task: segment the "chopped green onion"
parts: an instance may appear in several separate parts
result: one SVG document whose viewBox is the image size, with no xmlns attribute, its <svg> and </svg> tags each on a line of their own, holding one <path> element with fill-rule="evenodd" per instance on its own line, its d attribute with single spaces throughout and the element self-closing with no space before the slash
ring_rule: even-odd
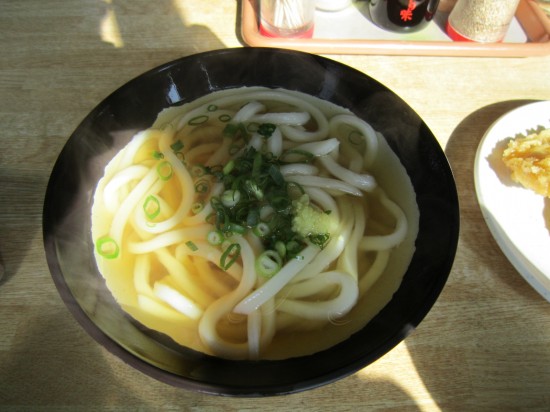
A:
<svg viewBox="0 0 550 412">
<path fill-rule="evenodd" d="M 207 241 L 210 245 L 215 246 L 221 245 L 225 239 L 225 238 L 222 232 L 218 230 L 211 230 L 207 235 Z"/>
<path fill-rule="evenodd" d="M 285 246 L 288 254 L 293 255 L 297 253 L 301 250 L 301 247 L 299 243 L 295 240 L 290 240 L 292 241 L 287 242 Z"/>
<path fill-rule="evenodd" d="M 295 182 L 287 182 L 286 187 L 287 185 L 287 192 L 289 196 L 290 199 L 299 199 L 305 192 L 304 188 L 299 184 Z"/>
<path fill-rule="evenodd" d="M 187 241 L 186 244 L 189 248 L 189 249 L 193 251 L 197 251 L 198 249 L 197 245 L 193 242 L 191 241 Z"/>
<path fill-rule="evenodd" d="M 163 159 L 164 157 L 163 153 L 160 152 L 156 150 L 152 152 L 152 157 L 158 160 Z"/>
<path fill-rule="evenodd" d="M 248 132 L 253 133 L 257 132 L 259 127 L 259 123 L 255 122 L 251 122 L 247 125 L 246 129 Z"/>
<path fill-rule="evenodd" d="M 118 257 L 120 250 L 118 245 L 114 239 L 108 236 L 100 238 L 96 241 L 96 249 L 98 254 L 107 259 L 114 259 Z"/>
<path fill-rule="evenodd" d="M 227 122 L 231 120 L 231 116 L 227 114 L 223 114 L 218 117 L 218 119 L 222 122 Z"/>
<path fill-rule="evenodd" d="M 230 223 L 226 225 L 225 225 L 223 229 L 224 232 L 228 234 L 242 234 L 246 233 L 247 228 L 243 226 L 235 223 Z"/>
<path fill-rule="evenodd" d="M 226 136 L 231 137 L 235 136 L 238 130 L 238 125 L 233 123 L 230 123 L 226 125 L 222 133 Z"/>
<path fill-rule="evenodd" d="M 222 194 L 221 199 L 221 201 L 224 206 L 228 207 L 232 207 L 234 206 L 240 201 L 241 195 L 240 191 L 236 190 L 227 190 Z"/>
<path fill-rule="evenodd" d="M 184 147 L 184 146 L 183 142 L 179 139 L 178 140 L 171 144 L 171 146 L 170 146 L 173 152 L 177 152 L 181 151 Z"/>
<path fill-rule="evenodd" d="M 246 218 L 246 225 L 249 227 L 253 227 L 260 223 L 260 211 L 256 209 L 249 209 Z"/>
<path fill-rule="evenodd" d="M 282 154 L 281 158 L 293 157 L 291 156 L 293 155 L 298 156 L 298 160 L 294 161 L 308 163 L 312 161 L 315 157 L 311 152 L 309 152 L 302 150 L 295 149 L 291 149 Z"/>
<path fill-rule="evenodd" d="M 207 180 L 205 179 L 201 179 L 197 181 L 196 181 L 194 186 L 196 194 L 197 193 L 207 193 L 209 189 L 209 184 Z"/>
<path fill-rule="evenodd" d="M 226 136 L 236 139 L 237 138 L 242 138 L 246 141 L 248 141 L 249 137 L 245 125 L 242 123 L 234 124 L 236 123 L 231 123 L 227 124 L 222 133 Z"/>
<path fill-rule="evenodd" d="M 280 270 L 282 266 L 282 260 L 280 255 L 276 251 L 272 250 L 266 250 L 256 259 L 255 264 L 256 271 L 262 276 L 269 278 L 276 274 Z"/>
<path fill-rule="evenodd" d="M 222 255 L 220 259 L 220 266 L 223 270 L 227 270 L 233 265 L 240 255 L 240 251 L 241 247 L 238 243 L 231 243 L 225 250 Z"/>
<path fill-rule="evenodd" d="M 185 166 L 186 162 L 185 164 L 185 158 L 184 154 L 180 151 L 178 152 L 175 153 L 175 154 L 179 161 L 180 160 Z"/>
<path fill-rule="evenodd" d="M 234 160 L 230 160 L 224 167 L 223 169 L 223 173 L 224 175 L 228 175 L 233 170 L 235 166 L 235 162 Z"/>
<path fill-rule="evenodd" d="M 201 177 L 207 173 L 207 170 L 205 166 L 201 165 L 193 165 L 191 169 L 191 173 L 192 175 L 197 177 Z"/>
<path fill-rule="evenodd" d="M 258 133 L 264 137 L 267 138 L 271 137 L 276 128 L 276 124 L 267 123 L 263 123 L 265 124 L 261 124 L 258 128 Z"/>
<path fill-rule="evenodd" d="M 216 213 L 214 212 L 212 212 L 206 216 L 205 221 L 210 224 L 215 224 L 216 222 Z"/>
<path fill-rule="evenodd" d="M 169 161 L 164 160 L 157 165 L 157 169 L 156 169 L 160 179 L 165 181 L 169 180 L 172 176 L 173 174 L 173 170 L 172 166 Z"/>
<path fill-rule="evenodd" d="M 197 214 L 201 212 L 204 208 L 204 203 L 199 201 L 195 202 L 194 202 L 191 209 L 192 211 L 192 213 Z"/>
<path fill-rule="evenodd" d="M 251 196 L 255 197 L 259 201 L 263 200 L 264 196 L 264 194 L 262 190 L 255 181 L 251 180 L 246 180 L 245 183 L 244 187 L 247 193 Z"/>
<path fill-rule="evenodd" d="M 207 111 L 212 112 L 217 110 L 218 108 L 218 106 L 213 104 L 211 104 L 207 107 Z"/>
<path fill-rule="evenodd" d="M 252 165 L 252 176 L 256 178 L 260 175 L 261 168 L 263 163 L 262 154 L 259 152 L 257 152 L 254 157 Z M 277 168 L 277 167 L 273 165 L 273 167 Z"/>
<path fill-rule="evenodd" d="M 258 237 L 262 238 L 268 235 L 271 231 L 269 225 L 268 225 L 264 222 L 260 222 L 254 227 L 253 232 Z"/>
<path fill-rule="evenodd" d="M 280 171 L 281 159 L 269 152 L 265 153 L 250 147 L 242 150 L 239 155 L 231 160 L 221 169 L 211 175 L 224 185 L 224 190 L 221 195 L 212 197 L 210 201 L 213 211 L 207 218 L 207 222 L 211 224 L 226 237 L 236 234 L 244 234 L 250 229 L 260 238 L 265 250 L 272 250 L 279 254 L 283 264 L 299 255 L 310 241 L 308 237 L 295 232 L 293 226 L 295 211 L 293 202 L 305 193 L 301 185 L 286 181 Z M 313 236 L 311 240 L 323 247 L 328 238 L 328 234 L 324 236 Z M 237 134 L 240 126 L 234 124 L 230 124 L 225 127 L 230 132 Z M 231 242 L 225 240 L 221 246 L 223 251 L 225 246 L 229 247 Z"/>
<path fill-rule="evenodd" d="M 273 180 L 275 184 L 279 186 L 284 186 L 285 182 L 284 178 L 279 168 L 274 165 L 270 165 L 268 172 L 270 176 Z"/>
<path fill-rule="evenodd" d="M 231 144 L 229 147 L 228 151 L 230 155 L 233 155 L 237 153 L 241 150 L 242 146 L 237 144 Z"/>
<path fill-rule="evenodd" d="M 322 233 L 320 234 L 312 234 L 308 236 L 308 239 L 315 245 L 322 249 L 325 247 L 330 237 L 328 233 Z"/>
<path fill-rule="evenodd" d="M 148 220 L 152 221 L 153 220 L 159 215 L 161 210 L 160 203 L 157 197 L 153 195 L 149 195 L 145 200 L 143 205 L 143 209 L 146 216 Z"/>
<path fill-rule="evenodd" d="M 199 115 L 189 120 L 188 125 L 193 125 L 191 126 L 199 125 L 208 121 L 209 117 L 206 115 Z"/>
<path fill-rule="evenodd" d="M 286 254 L 286 247 L 283 241 L 276 241 L 275 244 L 275 249 L 279 255 L 283 258 L 285 258 Z"/>
</svg>

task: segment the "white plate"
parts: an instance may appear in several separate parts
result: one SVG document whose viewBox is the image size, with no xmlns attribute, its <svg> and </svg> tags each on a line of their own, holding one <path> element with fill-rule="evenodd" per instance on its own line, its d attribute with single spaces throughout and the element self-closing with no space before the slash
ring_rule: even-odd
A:
<svg viewBox="0 0 550 412">
<path fill-rule="evenodd" d="M 511 181 L 509 172 L 501 160 L 501 156 L 508 140 L 518 134 L 523 134 L 540 126 L 550 129 L 550 101 L 541 101 L 520 107 L 506 114 L 499 119 L 488 129 L 479 146 L 476 156 L 474 169 L 477 197 L 484 217 L 489 228 L 501 249 L 510 261 L 527 282 L 547 300 L 550 301 L 550 199 L 544 197 Z"/>
</svg>

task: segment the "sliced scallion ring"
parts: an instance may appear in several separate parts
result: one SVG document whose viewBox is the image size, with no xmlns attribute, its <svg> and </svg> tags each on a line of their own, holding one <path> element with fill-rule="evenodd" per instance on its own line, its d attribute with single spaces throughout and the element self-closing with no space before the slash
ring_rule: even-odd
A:
<svg viewBox="0 0 550 412">
<path fill-rule="evenodd" d="M 282 258 L 276 251 L 272 250 L 266 250 L 256 259 L 255 263 L 255 267 L 258 274 L 265 277 L 269 278 L 276 274 L 281 268 L 282 264 Z"/>
<path fill-rule="evenodd" d="M 225 238 L 222 232 L 218 230 L 211 230 L 207 235 L 207 241 L 210 245 L 214 246 L 218 246 L 222 244 L 225 239 Z"/>
<path fill-rule="evenodd" d="M 264 222 L 259 222 L 253 229 L 253 233 L 257 236 L 261 238 L 262 238 L 268 235 L 271 231 L 269 225 Z"/>
<path fill-rule="evenodd" d="M 149 221 L 153 220 L 159 215 L 161 210 L 160 203 L 157 197 L 153 195 L 149 195 L 145 200 L 143 204 L 143 209 L 146 216 Z"/>
<path fill-rule="evenodd" d="M 120 248 L 115 240 L 109 236 L 105 236 L 100 238 L 96 242 L 96 250 L 99 255 L 107 259 L 114 259 L 118 257 L 120 252 Z"/>
<path fill-rule="evenodd" d="M 197 214 L 201 212 L 204 208 L 204 203 L 200 201 L 198 201 L 193 203 L 191 210 L 193 214 Z"/>
<path fill-rule="evenodd" d="M 169 161 L 164 160 L 164 161 L 159 162 L 156 169 L 158 175 L 160 179 L 165 181 L 169 180 L 172 176 L 173 174 L 173 170 L 172 166 Z"/>
<path fill-rule="evenodd" d="M 206 115 L 199 115 L 189 120 L 188 124 L 192 126 L 194 126 L 202 124 L 208 121 L 209 117 Z"/>
</svg>

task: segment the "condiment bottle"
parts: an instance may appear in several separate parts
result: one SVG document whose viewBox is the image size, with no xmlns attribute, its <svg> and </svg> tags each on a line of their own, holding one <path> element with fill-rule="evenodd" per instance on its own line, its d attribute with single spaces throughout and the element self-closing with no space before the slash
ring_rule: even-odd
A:
<svg viewBox="0 0 550 412">
<path fill-rule="evenodd" d="M 458 0 L 451 12 L 448 19 L 447 26 L 447 33 L 454 41 L 469 41 L 489 43 L 502 41 L 514 16 L 520 0 Z"/>
<path fill-rule="evenodd" d="M 369 12 L 372 22 L 381 28 L 390 31 L 404 33 L 414 32 L 426 27 L 433 18 L 439 4 L 439 0 L 368 0 Z"/>
<path fill-rule="evenodd" d="M 260 0 L 260 33 L 265 36 L 270 37 L 299 38 L 310 38 L 313 34 L 314 26 L 315 0 Z"/>
</svg>

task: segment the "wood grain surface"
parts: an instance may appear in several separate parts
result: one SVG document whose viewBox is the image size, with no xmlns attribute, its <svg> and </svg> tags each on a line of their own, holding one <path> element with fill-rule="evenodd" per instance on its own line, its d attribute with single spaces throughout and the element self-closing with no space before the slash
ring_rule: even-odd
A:
<svg viewBox="0 0 550 412">
<path fill-rule="evenodd" d="M 189 392 L 160 383 L 136 371 L 102 348 L 80 328 L 61 300 L 50 277 L 43 248 L 41 218 L 45 189 L 55 160 L 73 130 L 93 107 L 126 81 L 162 63 L 198 52 L 231 47 L 244 47 L 239 35 L 240 4 L 234 0 L 191 1 L 175 0 L 0 0 L 0 257 L 6 272 L 0 284 L 0 410 L 68 411 L 81 410 L 293 411 L 397 410 L 402 411 L 550 411 L 550 304 L 535 292 L 512 267 L 491 236 L 476 201 L 472 171 L 476 149 L 485 131 L 500 115 L 529 101 L 550 99 L 550 57 L 506 58 L 332 55 L 328 57 L 355 68 L 384 83 L 407 102 L 428 124 L 445 150 L 457 181 L 461 211 L 461 234 L 455 263 L 447 284 L 435 306 L 413 334 L 380 360 L 351 376 L 323 387 L 289 396 L 260 399 L 225 398 Z"/>
</svg>

